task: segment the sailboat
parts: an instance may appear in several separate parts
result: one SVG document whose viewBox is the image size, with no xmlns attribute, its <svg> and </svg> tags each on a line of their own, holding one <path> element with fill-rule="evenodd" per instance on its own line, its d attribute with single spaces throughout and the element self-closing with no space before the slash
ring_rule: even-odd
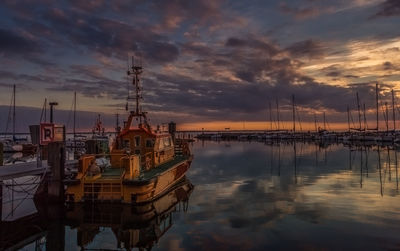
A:
<svg viewBox="0 0 400 251">
<path fill-rule="evenodd" d="M 6 152 L 21 152 L 34 153 L 36 149 L 36 147 L 31 144 L 26 143 L 27 139 L 28 138 L 17 138 L 16 135 L 16 87 L 15 83 L 13 86 L 13 90 L 12 101 L 10 107 L 7 123 L 6 128 L 6 134 L 8 130 L 8 126 L 11 119 L 12 117 L 12 138 L 5 138 L 0 141 L 3 143 L 3 151 Z"/>
</svg>

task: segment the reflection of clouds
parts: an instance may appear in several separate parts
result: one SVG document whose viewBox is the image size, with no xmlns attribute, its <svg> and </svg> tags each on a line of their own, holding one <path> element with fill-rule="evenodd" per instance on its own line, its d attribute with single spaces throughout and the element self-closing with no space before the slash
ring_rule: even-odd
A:
<svg viewBox="0 0 400 251">
<path fill-rule="evenodd" d="M 360 188 L 360 152 L 353 152 L 353 165 L 349 171 L 348 159 L 348 149 L 338 146 L 332 146 L 321 150 L 312 145 L 304 144 L 301 159 L 298 163 L 297 184 L 294 177 L 292 145 L 288 145 L 281 152 L 281 176 L 277 175 L 277 162 L 273 161 L 273 168 L 269 169 L 271 147 L 276 154 L 277 146 L 269 146 L 258 143 L 243 143 L 231 142 L 231 148 L 242 148 L 241 152 L 230 153 L 222 144 L 208 143 L 213 153 L 219 152 L 219 156 L 202 154 L 204 149 L 195 144 L 194 151 L 196 157 L 191 170 L 199 169 L 188 175 L 197 187 L 190 198 L 189 209 L 185 218 L 185 226 L 189 224 L 182 233 L 182 245 L 187 248 L 202 249 L 260 249 L 264 248 L 283 249 L 323 249 L 327 247 L 334 249 L 349 248 L 372 248 L 393 247 L 397 242 L 398 231 L 397 226 L 400 222 L 400 218 L 397 213 L 400 209 L 396 189 L 393 164 L 391 181 L 389 181 L 389 170 L 382 169 L 384 183 L 384 197 L 380 196 L 380 184 L 376 153 L 370 151 L 368 177 L 364 168 L 362 175 L 364 185 Z M 315 165 L 315 150 L 319 151 L 319 165 Z M 387 160 L 382 152 L 382 163 Z M 325 149 L 327 154 L 325 164 L 324 155 Z M 216 170 L 223 170 L 220 176 Z M 274 161 L 278 156 L 273 154 Z M 388 229 L 392 232 L 384 234 Z"/>
</svg>

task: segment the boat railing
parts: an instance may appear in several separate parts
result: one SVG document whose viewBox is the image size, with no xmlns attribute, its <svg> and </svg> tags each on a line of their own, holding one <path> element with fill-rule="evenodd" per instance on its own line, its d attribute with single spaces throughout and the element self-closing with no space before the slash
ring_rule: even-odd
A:
<svg viewBox="0 0 400 251">
<path fill-rule="evenodd" d="M 183 139 L 175 139 L 175 146 L 174 144 L 175 150 L 175 155 L 178 156 L 188 156 L 192 153 L 190 153 L 189 142 L 187 140 Z"/>
</svg>

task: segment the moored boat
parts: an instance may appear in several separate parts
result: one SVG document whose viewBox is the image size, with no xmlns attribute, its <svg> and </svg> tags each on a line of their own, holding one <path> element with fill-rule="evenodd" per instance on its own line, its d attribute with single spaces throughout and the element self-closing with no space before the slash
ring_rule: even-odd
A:
<svg viewBox="0 0 400 251">
<path fill-rule="evenodd" d="M 109 155 L 85 154 L 80 159 L 78 173 L 75 179 L 67 181 L 66 200 L 70 202 L 97 201 L 97 202 L 114 201 L 125 203 L 137 204 L 149 202 L 161 196 L 170 188 L 184 177 L 186 172 L 189 168 L 193 158 L 185 141 L 175 141 L 170 133 L 153 130 L 148 122 L 146 113 L 140 110 L 140 96 L 139 77 L 142 72 L 142 66 L 132 66 L 132 71 L 128 71 L 128 74 L 133 74 L 133 84 L 136 90 L 136 109 L 131 111 L 123 129 L 116 137 Z M 105 156 L 109 157 L 109 165 L 100 166 L 96 164 L 96 158 Z"/>
</svg>

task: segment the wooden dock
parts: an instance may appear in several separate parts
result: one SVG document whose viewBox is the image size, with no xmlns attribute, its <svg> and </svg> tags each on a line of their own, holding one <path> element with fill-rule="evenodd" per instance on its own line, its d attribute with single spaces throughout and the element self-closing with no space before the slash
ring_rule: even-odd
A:
<svg viewBox="0 0 400 251">
<path fill-rule="evenodd" d="M 44 173 L 45 172 L 51 172 L 51 169 L 46 160 L 41 162 L 42 163 L 41 167 L 38 167 L 38 163 L 36 161 L 34 162 L 30 162 L 14 164 L 10 165 L 0 166 L 0 181 L 5 180 L 12 179 L 25 176 L 35 175 L 39 175 Z M 65 166 L 65 168 L 73 168 L 77 166 L 78 162 L 77 160 L 73 160 L 69 161 L 66 161 Z"/>
</svg>

